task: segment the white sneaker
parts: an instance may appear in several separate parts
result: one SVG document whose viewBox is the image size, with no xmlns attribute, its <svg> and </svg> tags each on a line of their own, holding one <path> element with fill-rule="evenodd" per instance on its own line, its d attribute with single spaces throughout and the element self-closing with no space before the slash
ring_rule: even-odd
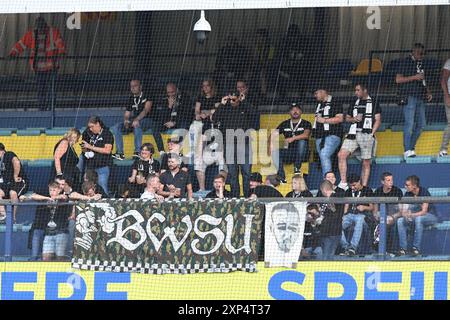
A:
<svg viewBox="0 0 450 320">
<path fill-rule="evenodd" d="M 411 150 L 410 152 L 410 156 L 408 157 L 416 157 L 416 155 L 415 150 Z"/>
<path fill-rule="evenodd" d="M 348 184 L 346 183 L 340 182 L 338 186 L 340 188 L 344 190 L 345 192 L 348 188 Z"/>
<path fill-rule="evenodd" d="M 449 153 L 445 150 L 442 150 L 440 151 L 438 156 L 441 157 L 447 156 L 448 154 Z"/>
</svg>

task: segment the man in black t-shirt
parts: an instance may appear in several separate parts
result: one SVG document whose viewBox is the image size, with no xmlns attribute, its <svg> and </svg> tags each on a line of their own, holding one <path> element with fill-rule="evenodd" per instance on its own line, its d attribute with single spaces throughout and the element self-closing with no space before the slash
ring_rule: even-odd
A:
<svg viewBox="0 0 450 320">
<path fill-rule="evenodd" d="M 108 195 L 109 193 L 108 184 L 110 172 L 110 168 L 112 165 L 112 160 L 111 153 L 114 143 L 114 137 L 107 127 L 105 127 L 101 119 L 96 116 L 91 116 L 88 121 L 88 128 L 83 132 L 81 145 L 83 154 L 83 161 L 87 170 L 91 169 L 96 171 L 98 175 L 98 183 L 104 190 Z"/>
<path fill-rule="evenodd" d="M 169 170 L 161 174 L 160 179 L 161 184 L 159 194 L 167 198 L 185 198 L 192 199 L 193 192 L 192 190 L 192 186 L 189 174 L 188 174 L 180 169 L 180 156 L 172 152 L 169 157 L 168 164 Z"/>
<path fill-rule="evenodd" d="M 114 125 L 111 129 L 114 134 L 116 142 L 116 153 L 112 156 L 119 160 L 125 160 L 124 156 L 123 133 L 127 133 L 134 132 L 134 147 L 135 155 L 139 155 L 139 151 L 142 144 L 143 132 L 150 128 L 154 131 L 159 132 L 159 130 L 156 125 L 149 116 L 152 109 L 152 99 L 142 91 L 142 86 L 140 80 L 135 79 L 130 82 L 131 96 L 126 108 L 124 115 L 124 121 Z M 164 146 L 160 134 L 155 134 L 154 137 L 159 151 L 164 151 Z"/>
<path fill-rule="evenodd" d="M 207 194 L 205 198 L 211 198 L 218 199 L 231 198 L 231 193 L 225 189 L 225 179 L 222 175 L 218 174 L 220 175 L 215 176 L 213 184 L 214 188 L 214 190 Z"/>
<path fill-rule="evenodd" d="M 175 153 L 179 155 L 181 161 L 180 165 L 180 169 L 185 172 L 188 172 L 189 170 L 187 162 L 189 162 L 185 158 L 181 151 L 183 138 L 181 137 L 172 137 L 167 140 L 168 148 L 168 152 L 163 154 L 160 159 L 160 172 L 163 173 L 168 170 L 169 170 L 168 163 L 169 156 L 171 153 Z"/>
<path fill-rule="evenodd" d="M 283 183 L 286 183 L 286 178 L 284 168 L 284 163 L 290 163 L 294 162 L 294 174 L 297 174 L 301 172 L 301 165 L 303 161 L 307 160 L 308 146 L 308 142 L 312 128 L 311 123 L 301 118 L 302 112 L 301 106 L 297 104 L 292 104 L 290 108 L 290 115 L 291 119 L 284 121 L 278 125 L 277 130 L 269 138 L 270 152 L 272 155 L 272 159 L 277 169 L 277 173 L 281 178 Z M 273 147 L 278 145 L 277 141 L 279 133 L 285 137 L 285 143 L 283 148 Z"/>
<path fill-rule="evenodd" d="M 399 204 L 385 204 L 386 211 L 387 241 L 387 248 L 388 252 L 396 252 L 397 250 L 396 245 L 394 241 L 394 236 L 396 221 L 401 215 L 399 211 Z M 388 172 L 384 172 L 381 177 L 381 186 L 377 188 L 374 194 L 375 197 L 392 197 L 400 199 L 403 197 L 403 193 L 400 188 L 396 187 L 394 184 L 394 179 L 392 173 Z M 379 241 L 379 225 L 377 225 L 374 233 L 375 241 L 376 245 Z M 379 212 L 380 205 L 376 203 L 375 208 L 375 212 Z"/>
<path fill-rule="evenodd" d="M 345 120 L 351 124 L 347 135 L 338 154 L 339 164 L 339 169 L 341 180 L 339 187 L 345 190 L 348 188 L 347 181 L 347 158 L 351 155 L 359 156 L 362 160 L 362 167 L 361 178 L 363 186 L 367 186 L 369 180 L 371 160 L 375 155 L 376 142 L 375 138 L 375 134 L 381 124 L 381 109 L 377 103 L 369 96 L 367 86 L 363 84 L 357 84 L 355 87 L 355 94 L 357 98 L 354 105 L 349 108 Z"/>
<path fill-rule="evenodd" d="M 194 117 L 194 108 L 190 97 L 180 91 L 175 83 L 169 82 L 166 86 L 165 93 L 156 101 L 152 109 L 152 117 L 158 125 L 158 129 L 163 132 L 172 129 L 182 128 L 183 129 L 188 129 Z"/>
<path fill-rule="evenodd" d="M 15 153 L 10 151 L 6 151 L 4 144 L 0 143 L 0 199 L 10 199 L 13 201 L 17 201 L 19 197 L 27 192 L 29 183 L 19 159 Z M 6 216 L 5 207 L 0 206 L 0 223 L 5 221 Z M 15 219 L 17 207 L 14 207 L 14 222 Z"/>
<path fill-rule="evenodd" d="M 396 74 L 395 83 L 399 86 L 400 104 L 403 105 L 403 110 L 405 122 L 403 135 L 404 151 L 404 155 L 405 159 L 409 157 L 416 157 L 415 149 L 416 143 L 426 123 L 425 108 L 425 102 L 431 102 L 432 98 L 431 92 L 427 85 L 423 58 L 425 54 L 424 46 L 420 43 L 416 43 L 413 48 L 411 55 L 400 61 Z"/>
<path fill-rule="evenodd" d="M 435 209 L 433 204 L 425 202 L 423 203 L 418 203 L 406 205 L 402 205 L 403 210 L 400 210 L 402 216 L 397 221 L 397 225 L 398 229 L 400 246 L 399 255 L 405 255 L 408 249 L 408 234 L 411 230 L 410 226 L 414 226 L 414 235 L 411 250 L 411 254 L 414 256 L 420 255 L 421 251 L 423 231 L 425 227 L 433 225 L 437 223 L 437 218 L 435 215 Z M 417 175 L 407 176 L 405 183 L 406 191 L 404 197 L 432 197 L 428 190 L 428 189 L 420 185 L 420 180 Z"/>
<path fill-rule="evenodd" d="M 364 229 L 369 230 L 366 220 L 366 216 L 368 221 L 372 221 L 373 217 L 374 205 L 368 203 L 366 204 L 346 204 L 344 208 L 344 215 L 342 223 L 342 232 L 341 245 L 345 251 L 344 254 L 348 256 L 354 256 L 357 251 L 362 234 Z M 352 174 L 349 179 L 350 188 L 345 192 L 345 197 L 351 197 L 355 198 L 366 197 L 373 197 L 373 193 L 371 189 L 361 184 L 361 181 L 359 176 Z M 344 232 L 351 227 L 354 227 L 352 239 L 349 243 Z"/>
<path fill-rule="evenodd" d="M 315 113 L 315 119 L 312 132 L 313 136 L 316 140 L 316 149 L 319 155 L 323 176 L 327 172 L 332 171 L 332 162 L 331 157 L 340 146 L 342 133 L 342 123 L 344 118 L 342 105 L 335 104 L 331 95 L 324 89 L 320 89 L 315 92 L 315 97 L 318 103 Z"/>
<path fill-rule="evenodd" d="M 121 197 L 128 198 L 140 198 L 141 194 L 143 193 L 146 186 L 147 178 L 150 174 L 159 174 L 160 170 L 160 164 L 157 160 L 153 158 L 154 148 L 151 143 L 144 143 L 141 147 L 140 157 L 135 160 L 132 166 L 132 170 L 131 175 L 128 179 L 128 183 L 126 184 L 126 188 Z"/>
</svg>

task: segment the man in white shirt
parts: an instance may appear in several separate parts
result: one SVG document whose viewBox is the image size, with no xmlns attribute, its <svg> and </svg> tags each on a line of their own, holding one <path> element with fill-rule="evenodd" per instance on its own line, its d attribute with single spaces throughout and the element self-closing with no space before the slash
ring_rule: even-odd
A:
<svg viewBox="0 0 450 320">
<path fill-rule="evenodd" d="M 448 147 L 450 139 L 450 59 L 448 59 L 443 67 L 441 77 L 441 85 L 443 92 L 447 122 L 447 127 L 445 131 L 444 131 L 442 143 L 439 154 L 440 157 L 448 155 Z"/>
</svg>

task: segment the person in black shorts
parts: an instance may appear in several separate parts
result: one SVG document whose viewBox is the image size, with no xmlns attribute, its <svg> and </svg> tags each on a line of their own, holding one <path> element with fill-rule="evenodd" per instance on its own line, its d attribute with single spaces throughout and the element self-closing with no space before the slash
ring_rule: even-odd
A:
<svg viewBox="0 0 450 320">
<path fill-rule="evenodd" d="M 18 201 L 19 197 L 28 191 L 29 183 L 19 159 L 15 153 L 11 151 L 6 151 L 4 144 L 0 142 L 0 200 L 5 199 L 9 199 L 13 201 Z M 4 222 L 6 215 L 5 207 L 0 205 L 0 222 Z M 17 207 L 15 205 L 14 210 L 14 222 L 15 220 Z"/>
</svg>

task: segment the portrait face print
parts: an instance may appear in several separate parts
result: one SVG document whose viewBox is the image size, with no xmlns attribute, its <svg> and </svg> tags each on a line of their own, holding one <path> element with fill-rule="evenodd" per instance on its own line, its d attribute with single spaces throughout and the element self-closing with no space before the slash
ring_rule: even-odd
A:
<svg viewBox="0 0 450 320">
<path fill-rule="evenodd" d="M 273 207 L 272 215 L 272 230 L 275 238 L 278 244 L 279 249 L 284 252 L 289 252 L 298 239 L 300 229 L 299 220 L 299 213 L 295 207 L 291 204 L 284 204 Z"/>
</svg>

